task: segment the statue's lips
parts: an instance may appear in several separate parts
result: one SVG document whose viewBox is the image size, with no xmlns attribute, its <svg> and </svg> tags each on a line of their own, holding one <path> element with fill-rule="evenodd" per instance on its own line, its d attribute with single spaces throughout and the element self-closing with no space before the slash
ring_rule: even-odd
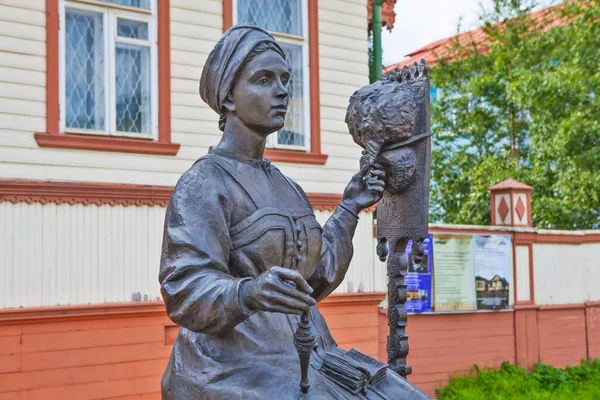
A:
<svg viewBox="0 0 600 400">
<path fill-rule="evenodd" d="M 274 106 L 276 107 L 271 107 L 271 110 L 273 110 L 279 113 L 286 113 L 287 111 L 287 107 L 285 106 Z"/>
</svg>

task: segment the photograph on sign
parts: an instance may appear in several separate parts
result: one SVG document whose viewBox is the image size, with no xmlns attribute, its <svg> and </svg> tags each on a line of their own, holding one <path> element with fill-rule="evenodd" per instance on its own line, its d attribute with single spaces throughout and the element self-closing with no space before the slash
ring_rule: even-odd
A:
<svg viewBox="0 0 600 400">
<path fill-rule="evenodd" d="M 482 310 L 492 310 L 505 309 L 509 308 L 509 291 L 512 272 L 512 249 L 511 236 L 507 235 L 473 235 L 473 251 L 475 282 L 477 301 L 477 309 Z"/>
</svg>

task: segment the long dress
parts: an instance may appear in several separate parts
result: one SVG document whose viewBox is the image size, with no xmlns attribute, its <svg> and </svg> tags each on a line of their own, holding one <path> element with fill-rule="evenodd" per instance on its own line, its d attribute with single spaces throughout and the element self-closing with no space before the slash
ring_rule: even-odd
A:
<svg viewBox="0 0 600 400">
<path fill-rule="evenodd" d="M 339 351 L 317 307 L 311 307 L 310 320 L 317 337 L 317 345 L 311 356 L 309 375 L 311 386 L 307 396 L 299 392 L 300 367 L 293 339 L 299 316 L 248 310 L 239 300 L 240 285 L 244 280 L 254 278 L 272 266 L 298 269 L 314 290 L 313 296 L 319 301 L 331 293 L 342 281 L 352 257 L 352 239 L 357 222 L 353 215 L 339 207 L 323 228 L 317 223 L 308 199 L 300 187 L 266 160 L 245 159 L 218 149 L 212 150 L 199 160 L 181 177 L 174 191 L 166 213 L 160 276 L 163 296 L 169 316 L 180 328 L 162 383 L 162 399 L 344 399 L 350 398 L 389 399 L 423 399 L 427 398 L 400 376 L 388 369 L 385 380 L 365 394 L 353 395 L 324 376 L 319 370 L 325 354 L 330 351 Z"/>
</svg>

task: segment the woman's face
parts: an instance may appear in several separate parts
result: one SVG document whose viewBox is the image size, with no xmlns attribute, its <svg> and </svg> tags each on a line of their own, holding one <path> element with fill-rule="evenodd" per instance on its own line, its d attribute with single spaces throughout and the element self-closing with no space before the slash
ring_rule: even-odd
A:
<svg viewBox="0 0 600 400">
<path fill-rule="evenodd" d="M 284 60 L 276 51 L 269 49 L 253 57 L 241 70 L 236 83 L 231 93 L 231 100 L 235 108 L 235 114 L 239 120 L 252 130 L 265 136 L 281 129 L 284 125 L 289 95 L 286 86 L 290 78 L 290 73 Z"/>
</svg>

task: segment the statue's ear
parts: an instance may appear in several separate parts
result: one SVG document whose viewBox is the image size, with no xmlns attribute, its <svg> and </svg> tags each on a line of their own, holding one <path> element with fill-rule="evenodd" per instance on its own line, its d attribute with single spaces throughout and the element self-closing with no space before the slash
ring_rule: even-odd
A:
<svg viewBox="0 0 600 400">
<path fill-rule="evenodd" d="M 222 106 L 221 107 L 222 113 L 231 112 L 229 113 L 233 113 L 237 110 L 236 109 L 235 105 L 232 100 L 231 94 L 229 93 L 226 97 L 224 102 Z"/>
</svg>

